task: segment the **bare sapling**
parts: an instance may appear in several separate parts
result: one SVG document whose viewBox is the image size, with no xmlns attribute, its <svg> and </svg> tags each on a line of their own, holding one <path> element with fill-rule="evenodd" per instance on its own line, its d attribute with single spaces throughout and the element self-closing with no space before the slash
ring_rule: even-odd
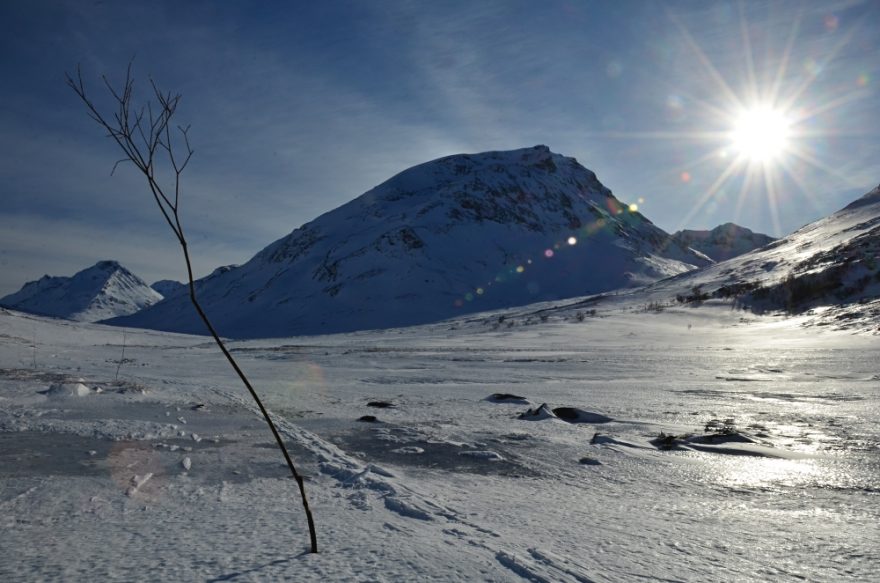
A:
<svg viewBox="0 0 880 583">
<path fill-rule="evenodd" d="M 117 364 L 116 372 L 115 376 L 115 380 L 118 381 L 120 369 L 122 365 L 125 360 L 126 334 L 126 330 L 127 329 L 123 328 L 123 339 L 120 359 Z"/>
<path fill-rule="evenodd" d="M 190 301 L 217 345 L 256 403 L 271 431 L 299 488 L 308 524 L 311 553 L 317 553 L 317 540 L 314 522 L 306 494 L 303 480 L 296 468 L 276 427 L 254 388 L 227 348 L 199 302 L 188 245 L 180 217 L 181 177 L 194 153 L 189 140 L 189 126 L 174 125 L 173 120 L 182 95 L 162 91 L 150 80 L 152 98 L 140 104 L 135 103 L 131 62 L 127 69 L 124 83 L 116 88 L 103 76 L 104 84 L 109 92 L 112 105 L 109 115 L 105 114 L 87 94 L 79 66 L 75 77 L 68 74 L 65 80 L 84 104 L 90 117 L 100 125 L 122 150 L 123 156 L 113 167 L 113 172 L 120 163 L 132 163 L 146 179 L 151 195 L 181 248 L 187 273 Z"/>
</svg>

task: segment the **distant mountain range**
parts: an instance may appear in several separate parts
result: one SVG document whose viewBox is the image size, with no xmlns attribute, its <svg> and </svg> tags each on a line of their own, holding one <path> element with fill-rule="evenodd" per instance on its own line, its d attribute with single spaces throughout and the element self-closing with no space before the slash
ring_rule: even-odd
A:
<svg viewBox="0 0 880 583">
<path fill-rule="evenodd" d="M 767 235 L 755 233 L 748 229 L 731 223 L 726 223 L 711 230 L 681 230 L 673 234 L 673 238 L 681 244 L 704 254 L 717 262 L 724 261 L 743 254 L 771 243 L 776 239 Z"/>
<path fill-rule="evenodd" d="M 102 261 L 89 268 L 83 270 L 70 277 L 53 277 L 47 275 L 38 280 L 26 283 L 18 292 L 0 298 L 0 305 L 17 310 L 80 321 L 97 321 L 133 313 L 159 302 L 163 296 L 153 290 L 142 280 L 115 261 Z"/>
<path fill-rule="evenodd" d="M 713 298 L 731 299 L 748 309 L 797 312 L 821 305 L 872 301 L 880 296 L 880 186 L 832 215 L 779 240 L 730 223 L 708 231 L 680 231 L 671 236 L 614 195 L 577 161 L 538 146 L 528 149 L 446 157 L 411 168 L 344 205 L 315 219 L 266 247 L 243 266 L 223 266 L 195 283 L 200 300 L 222 335 L 243 338 L 329 333 L 430 323 L 468 313 L 526 305 L 642 286 L 645 301 L 693 303 Z M 158 281 L 151 287 L 114 261 L 103 261 L 69 278 L 46 276 L 1 299 L 0 305 L 24 311 L 73 319 L 188 333 L 206 333 L 191 305 L 185 284 L 170 280 Z"/>
<path fill-rule="evenodd" d="M 408 169 L 348 203 L 325 214 L 265 248 L 245 264 L 198 283 L 200 299 L 221 334 L 237 338 L 327 333 L 418 324 L 445 319 L 459 314 L 637 286 L 710 264 L 711 260 L 675 240 L 627 204 L 617 199 L 594 175 L 574 159 L 556 154 L 543 145 L 525 149 L 446 157 Z M 114 324 L 193 333 L 206 333 L 184 295 L 172 295 L 167 300 L 131 316 L 112 320 Z"/>
</svg>

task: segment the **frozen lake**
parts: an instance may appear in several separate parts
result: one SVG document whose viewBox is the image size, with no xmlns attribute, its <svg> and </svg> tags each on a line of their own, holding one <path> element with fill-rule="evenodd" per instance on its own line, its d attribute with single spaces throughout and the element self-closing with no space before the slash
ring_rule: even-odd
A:
<svg viewBox="0 0 880 583">
<path fill-rule="evenodd" d="M 308 482 L 322 553 L 308 556 L 304 521 L 296 492 L 270 436 L 213 346 L 201 338 L 128 330 L 127 361 L 114 381 L 122 341 L 120 329 L 52 322 L 3 313 L 4 335 L 0 340 L 0 505 L 5 534 L 0 537 L 0 576 L 5 580 L 39 579 L 374 580 L 688 581 L 870 580 L 880 567 L 880 396 L 875 337 L 799 327 L 797 322 L 709 307 L 652 314 L 622 310 L 575 323 L 491 326 L 479 321 L 371 333 L 234 343 L 235 353 L 277 417 Z M 579 410 L 594 424 L 519 415 L 542 404 Z M 40 394 L 52 385 L 81 378 L 94 393 L 79 397 Z M 529 403 L 486 400 L 495 392 L 522 396 Z M 151 478 L 132 492 L 133 479 Z M 371 414 L 377 422 L 356 421 Z"/>
</svg>

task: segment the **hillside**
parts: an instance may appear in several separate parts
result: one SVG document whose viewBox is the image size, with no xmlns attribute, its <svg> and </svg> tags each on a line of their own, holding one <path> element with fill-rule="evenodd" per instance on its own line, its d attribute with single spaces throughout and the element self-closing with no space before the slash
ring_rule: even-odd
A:
<svg viewBox="0 0 880 583">
<path fill-rule="evenodd" d="M 555 154 L 543 145 L 528 149 L 446 157 L 411 168 L 344 205 L 321 216 L 266 247 L 248 262 L 198 283 L 200 300 L 222 334 L 235 338 L 327 333 L 428 323 L 467 313 L 558 299 L 641 285 L 711 263 L 709 259 L 683 246 L 635 210 L 617 199 L 594 175 L 574 159 Z M 206 332 L 184 295 L 174 296 L 133 316 L 117 319 L 113 324 L 192 333 Z"/>
</svg>

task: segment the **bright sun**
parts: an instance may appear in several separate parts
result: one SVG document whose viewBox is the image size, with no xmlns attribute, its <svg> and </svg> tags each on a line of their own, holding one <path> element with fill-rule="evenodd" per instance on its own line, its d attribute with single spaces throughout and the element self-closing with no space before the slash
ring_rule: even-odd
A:
<svg viewBox="0 0 880 583">
<path fill-rule="evenodd" d="M 734 149 L 743 157 L 754 162 L 767 163 L 779 157 L 787 151 L 789 145 L 790 129 L 790 122 L 784 112 L 768 107 L 757 107 L 743 111 L 736 120 L 731 135 Z"/>
</svg>

